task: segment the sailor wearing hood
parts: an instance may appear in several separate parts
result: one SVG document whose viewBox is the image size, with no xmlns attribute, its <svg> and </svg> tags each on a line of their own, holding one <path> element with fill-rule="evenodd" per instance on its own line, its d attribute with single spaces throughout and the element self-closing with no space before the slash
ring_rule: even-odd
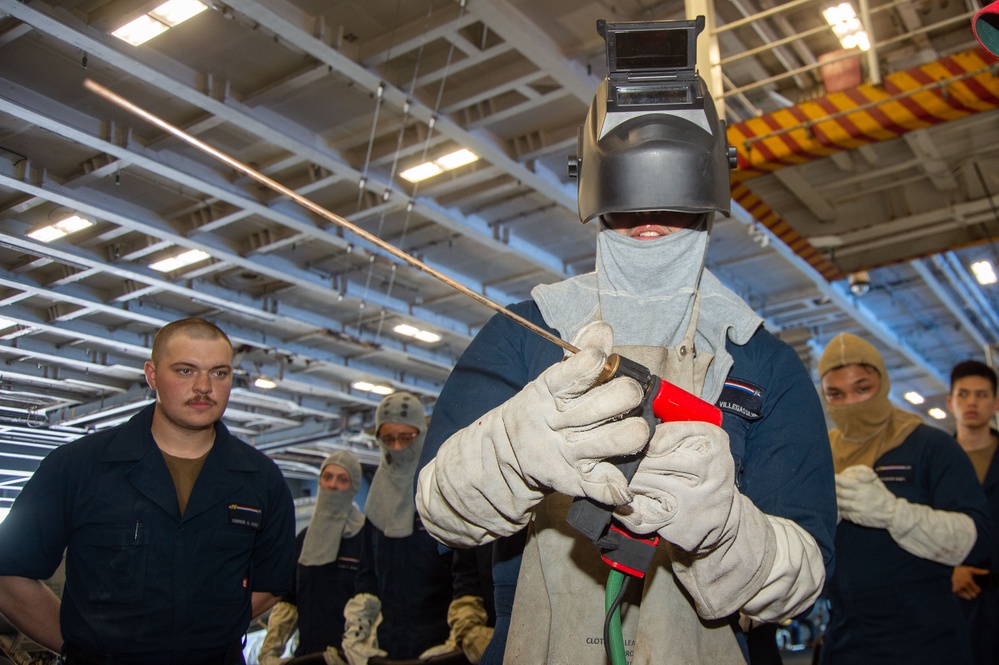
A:
<svg viewBox="0 0 999 665">
<path fill-rule="evenodd" d="M 416 658 L 425 650 L 445 642 L 449 635 L 447 616 L 452 594 L 451 555 L 443 553 L 437 542 L 427 533 L 415 508 L 414 497 L 415 475 L 427 428 L 424 406 L 415 394 L 396 392 L 384 398 L 376 410 L 375 435 L 381 444 L 381 460 L 372 482 L 365 505 L 366 522 L 362 534 L 362 565 L 355 588 L 355 596 L 348 602 L 344 612 L 346 623 L 343 648 L 351 665 L 363 665 L 372 656 L 388 656 L 394 659 Z"/>
<path fill-rule="evenodd" d="M 893 663 L 908 665 L 969 664 L 973 662 L 967 627 L 951 587 L 952 567 L 987 556 L 994 536 L 986 499 L 969 458 L 949 434 L 923 424 L 921 417 L 893 406 L 889 397 L 890 383 L 884 360 L 875 347 L 854 334 L 839 334 L 830 341 L 819 362 L 823 399 L 835 429 L 830 432 L 840 521 L 836 531 L 837 564 L 826 590 L 830 600 L 830 620 L 820 654 L 822 663 Z"/>
<path fill-rule="evenodd" d="M 328 456 L 321 465 L 315 507 L 308 526 L 295 538 L 298 558 L 294 591 L 285 595 L 271 611 L 266 634 L 258 659 L 261 665 L 275 665 L 280 662 L 287 642 L 297 626 L 300 633 L 295 655 L 330 652 L 327 661 L 342 662 L 335 653 L 342 640 L 344 607 L 353 594 L 360 563 L 361 549 L 360 533 L 365 521 L 364 516 L 352 500 L 362 486 L 362 469 L 357 457 L 349 451 L 336 451 Z"/>
</svg>

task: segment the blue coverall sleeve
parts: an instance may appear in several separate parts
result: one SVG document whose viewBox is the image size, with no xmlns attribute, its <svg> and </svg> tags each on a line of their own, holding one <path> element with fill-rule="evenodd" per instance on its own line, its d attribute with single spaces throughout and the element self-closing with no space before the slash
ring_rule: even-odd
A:
<svg viewBox="0 0 999 665">
<path fill-rule="evenodd" d="M 790 346 L 775 340 L 776 346 L 768 345 L 772 353 L 751 364 L 764 372 L 760 379 L 767 388 L 760 418 L 748 426 L 743 471 L 740 475 L 741 490 L 763 513 L 792 520 L 807 531 L 815 540 L 822 553 L 828 578 L 832 572 L 837 511 L 832 456 L 824 415 L 817 391 L 800 359 Z"/>
<path fill-rule="evenodd" d="M 70 507 L 67 503 L 67 497 L 71 492 L 72 481 L 69 470 L 75 467 L 66 463 L 69 451 L 66 447 L 54 450 L 43 460 L 35 473 L 27 482 L 15 501 L 8 516 L 0 526 L 0 574 L 43 580 L 52 576 L 60 563 L 68 543 Z"/>
<path fill-rule="evenodd" d="M 965 513 L 974 520 L 977 536 L 975 544 L 964 561 L 968 562 L 985 561 L 994 547 L 995 528 L 989 512 L 987 500 L 969 457 L 952 438 L 940 431 L 940 441 L 926 447 L 931 459 L 921 467 L 929 477 L 925 479 L 931 496 L 931 507 L 940 510 Z"/>
<path fill-rule="evenodd" d="M 295 513 L 294 504 L 290 491 L 279 469 L 271 462 L 267 472 L 266 485 L 268 489 L 268 502 L 270 517 L 265 517 L 263 528 L 256 538 L 252 558 L 254 575 L 252 591 L 282 594 L 292 589 L 295 571 Z"/>
</svg>

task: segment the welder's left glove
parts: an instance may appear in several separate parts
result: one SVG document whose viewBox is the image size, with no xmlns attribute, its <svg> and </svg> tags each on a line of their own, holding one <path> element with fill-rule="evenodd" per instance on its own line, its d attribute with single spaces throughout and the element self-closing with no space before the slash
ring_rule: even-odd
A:
<svg viewBox="0 0 999 665">
<path fill-rule="evenodd" d="M 962 564 L 977 540 L 977 530 L 971 517 L 963 513 L 935 509 L 928 505 L 912 503 L 905 499 L 894 495 L 884 484 L 870 466 L 854 465 L 836 475 L 837 502 L 842 519 L 867 527 L 886 529 L 891 537 L 900 547 L 913 555 L 950 566 Z"/>
<path fill-rule="evenodd" d="M 734 464 L 725 430 L 704 422 L 673 422 L 659 424 L 630 486 L 636 497 L 628 506 L 617 509 L 616 516 L 626 527 L 638 534 L 657 533 L 670 544 L 674 573 L 692 596 L 699 615 L 707 620 L 725 617 L 739 611 L 754 619 L 773 621 L 791 617 L 807 608 L 818 596 L 824 582 L 825 570 L 822 556 L 813 538 L 793 521 L 765 515 L 736 489 Z"/>
</svg>

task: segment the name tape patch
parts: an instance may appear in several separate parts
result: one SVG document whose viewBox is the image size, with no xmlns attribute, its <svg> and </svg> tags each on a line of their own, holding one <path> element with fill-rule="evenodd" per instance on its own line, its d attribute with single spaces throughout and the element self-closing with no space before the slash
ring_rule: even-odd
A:
<svg viewBox="0 0 999 665">
<path fill-rule="evenodd" d="M 914 468 L 910 465 L 899 464 L 895 465 L 882 465 L 875 467 L 875 471 L 881 481 L 885 483 L 910 483 L 914 482 Z"/>
<path fill-rule="evenodd" d="M 758 420 L 762 415 L 762 409 L 765 390 L 751 382 L 735 379 L 731 379 L 726 381 L 716 404 L 720 409 L 749 420 Z"/>
<path fill-rule="evenodd" d="M 250 527 L 256 529 L 260 529 L 262 525 L 262 519 L 263 511 L 259 508 L 237 504 L 228 504 L 228 520 L 230 524 Z"/>
</svg>

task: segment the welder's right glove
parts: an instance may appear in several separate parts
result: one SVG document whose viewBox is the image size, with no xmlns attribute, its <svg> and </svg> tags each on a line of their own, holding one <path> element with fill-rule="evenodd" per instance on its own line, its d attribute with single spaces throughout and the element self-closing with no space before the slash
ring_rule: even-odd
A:
<svg viewBox="0 0 999 665">
<path fill-rule="evenodd" d="M 913 555 L 950 566 L 961 564 L 974 546 L 977 538 L 977 530 L 973 519 L 964 513 L 934 509 L 927 505 L 913 503 L 892 493 L 869 465 L 854 465 L 836 475 L 836 488 L 838 507 L 843 519 L 868 527 L 886 529 L 891 537 L 900 547 Z"/>
<path fill-rule="evenodd" d="M 621 418 L 640 404 L 643 396 L 640 384 L 629 378 L 618 378 L 601 385 L 595 385 L 614 344 L 610 325 L 600 321 L 584 328 L 573 343 L 580 351 L 548 369 L 506 402 L 448 438 L 435 457 L 420 473 L 416 506 L 430 534 L 452 546 L 471 546 L 518 532 L 528 522 L 531 508 L 541 501 L 547 492 L 554 491 L 573 497 L 589 497 L 607 505 L 623 505 L 631 499 L 626 478 L 606 458 L 639 452 L 646 444 L 649 426 L 640 417 Z"/>
<path fill-rule="evenodd" d="M 810 606 L 821 592 L 825 571 L 822 556 L 813 538 L 792 521 L 765 515 L 735 487 L 734 464 L 727 433 L 719 427 L 705 422 L 672 422 L 658 425 L 630 486 L 635 495 L 631 503 L 616 510 L 615 517 L 636 534 L 658 533 L 670 545 L 674 573 L 690 594 L 701 618 L 718 619 L 739 611 L 756 620 L 775 621 L 791 617 Z"/>
<path fill-rule="evenodd" d="M 356 595 L 348 601 L 344 608 L 345 628 L 342 640 L 342 648 L 350 665 L 366 665 L 369 658 L 377 656 L 388 656 L 387 652 L 378 648 L 377 630 L 382 621 L 381 608 L 381 603 L 378 597 L 368 593 L 362 593 Z"/>
<path fill-rule="evenodd" d="M 258 657 L 259 665 L 279 665 L 284 661 L 282 657 L 285 651 L 287 642 L 297 627 L 298 616 L 297 607 L 292 603 L 280 601 L 270 611 L 266 633 L 261 645 Z"/>
</svg>

